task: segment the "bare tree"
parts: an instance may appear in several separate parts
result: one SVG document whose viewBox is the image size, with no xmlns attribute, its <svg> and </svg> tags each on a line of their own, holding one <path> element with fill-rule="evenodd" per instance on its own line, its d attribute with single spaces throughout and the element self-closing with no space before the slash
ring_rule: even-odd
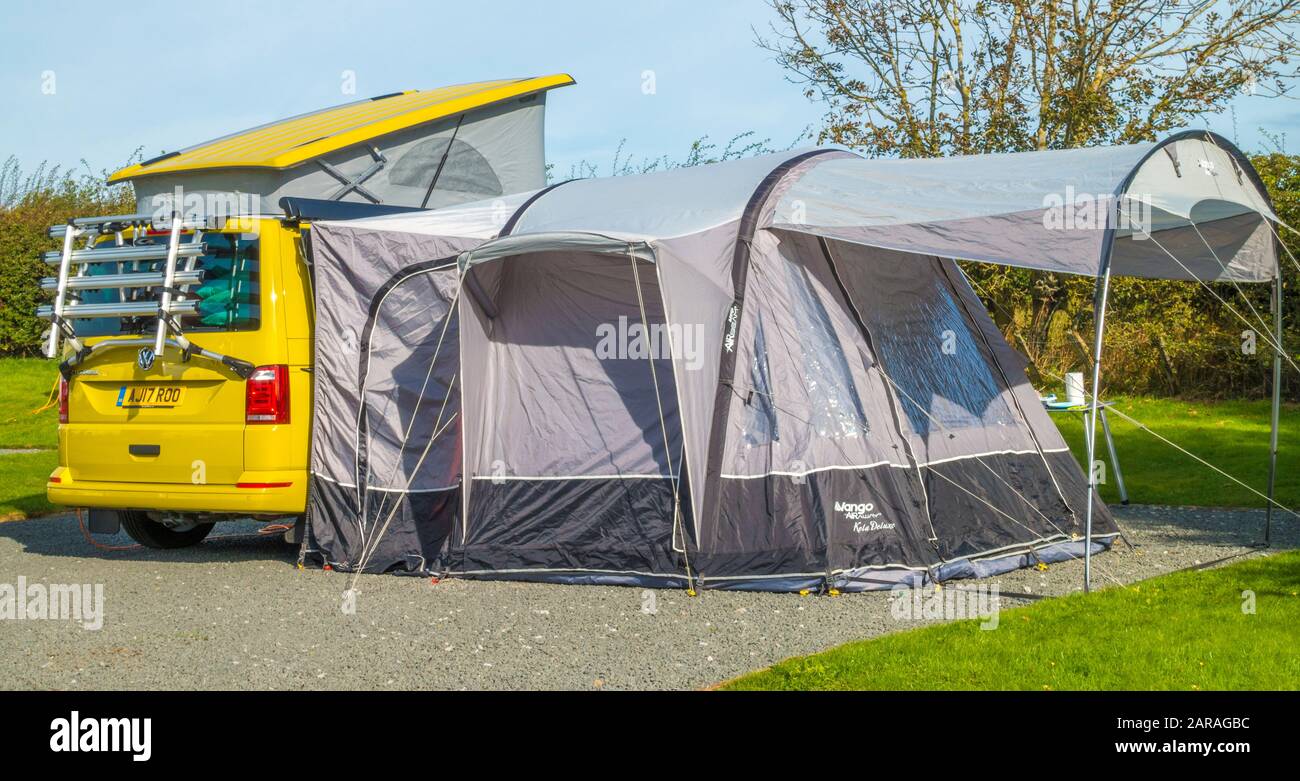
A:
<svg viewBox="0 0 1300 781">
<path fill-rule="evenodd" d="M 1226 106 L 1234 97 L 1245 93 L 1284 97 L 1296 72 L 1289 59 L 1296 53 L 1300 0 L 935 0 L 771 0 L 777 17 L 766 34 L 756 33 L 759 45 L 772 52 L 809 97 L 826 103 L 827 112 L 820 140 L 848 145 L 871 155 L 923 156 L 1052 148 L 1145 140 Z"/>
</svg>

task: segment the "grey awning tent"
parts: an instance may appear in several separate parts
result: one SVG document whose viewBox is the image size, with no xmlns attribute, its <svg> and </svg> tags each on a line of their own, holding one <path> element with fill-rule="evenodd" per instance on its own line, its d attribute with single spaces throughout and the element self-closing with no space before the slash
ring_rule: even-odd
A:
<svg viewBox="0 0 1300 781">
<path fill-rule="evenodd" d="M 868 160 L 840 150 L 799 151 L 645 175 L 574 181 L 500 200 L 312 226 L 318 319 L 308 548 L 338 569 L 562 581 L 786 590 L 822 587 L 868 589 L 986 574 L 1099 550 L 1118 533 L 1028 383 L 1021 358 L 1006 345 L 953 258 L 1080 274 L 1255 282 L 1278 277 L 1270 202 L 1250 164 L 1231 144 L 1207 132 L 1187 132 L 1157 144 L 927 160 Z"/>
</svg>

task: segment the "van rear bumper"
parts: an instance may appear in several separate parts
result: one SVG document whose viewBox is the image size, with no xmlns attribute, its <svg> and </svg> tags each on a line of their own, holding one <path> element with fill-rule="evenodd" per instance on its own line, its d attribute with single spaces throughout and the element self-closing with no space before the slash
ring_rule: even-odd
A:
<svg viewBox="0 0 1300 781">
<path fill-rule="evenodd" d="M 78 481 L 69 468 L 60 466 L 55 469 L 47 483 L 47 499 L 55 504 L 79 507 L 247 514 L 298 514 L 305 512 L 307 473 L 303 470 L 244 472 L 237 485 L 199 485 L 158 483 Z"/>
</svg>

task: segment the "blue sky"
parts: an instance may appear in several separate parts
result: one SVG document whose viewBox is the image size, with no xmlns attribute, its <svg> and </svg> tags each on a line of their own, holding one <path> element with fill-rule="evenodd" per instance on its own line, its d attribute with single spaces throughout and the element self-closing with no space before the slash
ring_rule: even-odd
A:
<svg viewBox="0 0 1300 781">
<path fill-rule="evenodd" d="M 85 158 L 95 170 L 117 167 L 139 146 L 147 157 L 275 119 L 370 95 L 508 76 L 569 72 L 579 84 L 551 93 L 548 111 L 548 156 L 562 176 L 580 159 L 596 163 L 605 174 L 621 138 L 636 157 L 683 156 L 691 141 L 705 134 L 719 143 L 748 130 L 783 149 L 820 120 L 822 108 L 806 100 L 768 55 L 754 45 L 752 27 L 764 28 L 772 13 L 761 0 L 676 0 L 623 2 L 482 0 L 478 2 L 248 2 L 231 0 L 207 3 L 6 3 L 0 13 L 0 84 L 6 109 L 0 119 L 0 159 L 16 154 L 26 170 L 44 160 L 67 165 Z M 1294 102 L 1242 97 L 1237 104 L 1237 140 L 1248 152 L 1262 147 L 1257 127 L 1288 134 L 1292 152 L 1300 135 L 1300 106 Z M 1206 123 L 1226 136 L 1235 136 L 1227 114 Z M 345 69 L 356 73 L 356 97 L 340 91 Z M 644 72 L 654 71 L 655 94 L 641 90 Z M 55 94 L 42 94 L 46 71 L 54 72 Z"/>
</svg>

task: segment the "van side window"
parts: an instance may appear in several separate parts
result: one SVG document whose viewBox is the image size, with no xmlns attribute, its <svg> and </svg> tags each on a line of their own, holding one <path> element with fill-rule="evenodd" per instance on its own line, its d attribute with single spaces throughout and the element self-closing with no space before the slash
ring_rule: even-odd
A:
<svg viewBox="0 0 1300 781">
<path fill-rule="evenodd" d="M 203 236 L 208 250 L 199 260 L 198 267 L 204 271 L 204 281 L 192 291 L 200 301 L 197 313 L 181 319 L 183 329 L 197 331 L 237 331 L 256 330 L 260 323 L 259 242 L 255 234 L 209 234 Z"/>
<path fill-rule="evenodd" d="M 198 299 L 197 313 L 179 318 L 185 332 L 228 332 L 257 330 L 260 326 L 261 316 L 259 241 L 257 234 L 211 233 L 201 235 L 207 249 L 205 254 L 196 259 L 195 267 L 204 271 L 202 284 L 187 286 L 187 297 Z M 154 315 L 145 317 L 101 318 L 78 321 L 76 328 L 78 335 L 86 337 L 153 333 L 157 324 Z M 155 300 L 160 296 L 156 289 L 125 288 L 121 289 L 85 290 L 79 298 L 86 303 L 111 303 L 122 301 Z M 129 263 L 95 263 L 88 267 L 88 274 L 118 274 L 139 271 L 163 271 L 165 262 L 141 263 L 137 269 Z M 149 237 L 145 241 L 165 241 L 166 237 Z M 184 268 L 184 261 L 178 263 L 178 268 Z M 193 240 L 187 236 L 182 243 Z"/>
</svg>

